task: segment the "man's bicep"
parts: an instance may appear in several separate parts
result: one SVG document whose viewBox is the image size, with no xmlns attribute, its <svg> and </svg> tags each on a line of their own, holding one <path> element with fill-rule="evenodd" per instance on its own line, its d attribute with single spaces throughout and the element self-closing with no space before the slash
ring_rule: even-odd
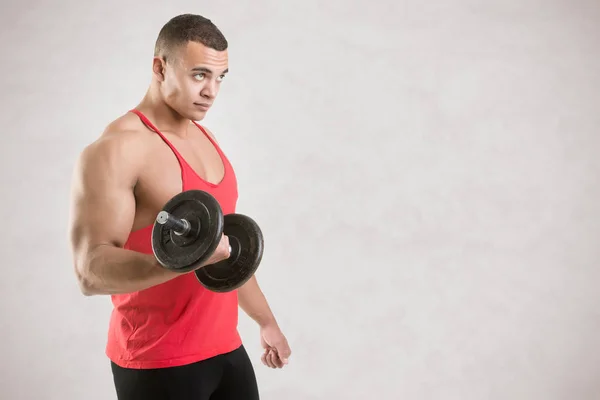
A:
<svg viewBox="0 0 600 400">
<path fill-rule="evenodd" d="M 135 210 L 135 201 L 133 193 L 133 186 L 135 182 L 135 172 L 123 153 L 119 143 L 107 141 L 93 144 L 82 152 L 75 169 L 72 187 L 72 200 L 70 235 L 73 246 L 76 252 L 84 252 L 92 250 L 96 246 L 107 244 L 121 247 L 129 235 L 133 221 Z"/>
</svg>

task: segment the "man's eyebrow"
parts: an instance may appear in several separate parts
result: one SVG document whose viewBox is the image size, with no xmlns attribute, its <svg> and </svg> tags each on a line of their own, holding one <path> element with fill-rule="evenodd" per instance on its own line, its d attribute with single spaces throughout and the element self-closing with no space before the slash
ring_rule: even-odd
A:
<svg viewBox="0 0 600 400">
<path fill-rule="evenodd" d="M 198 72 L 203 72 L 211 74 L 215 73 L 210 69 L 205 67 L 195 67 L 191 69 L 191 71 Z M 220 74 L 225 74 L 229 72 L 229 68 L 227 68 Z"/>
</svg>

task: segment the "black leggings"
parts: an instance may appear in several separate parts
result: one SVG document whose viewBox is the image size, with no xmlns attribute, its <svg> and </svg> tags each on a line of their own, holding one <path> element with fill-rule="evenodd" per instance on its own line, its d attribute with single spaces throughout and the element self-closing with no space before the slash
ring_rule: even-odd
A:
<svg viewBox="0 0 600 400">
<path fill-rule="evenodd" d="M 255 400 L 259 399 L 258 389 L 254 370 L 245 348 L 242 346 L 234 351 L 202 361 L 183 366 L 144 370 L 123 368 L 111 362 L 112 371 L 118 400 Z"/>
</svg>

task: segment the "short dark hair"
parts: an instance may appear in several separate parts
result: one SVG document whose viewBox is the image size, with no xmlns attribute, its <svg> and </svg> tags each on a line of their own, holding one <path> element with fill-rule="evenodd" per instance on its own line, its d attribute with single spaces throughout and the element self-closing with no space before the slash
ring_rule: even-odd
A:
<svg viewBox="0 0 600 400">
<path fill-rule="evenodd" d="M 170 19 L 161 29 L 158 35 L 155 46 L 154 55 L 162 58 L 166 61 L 174 52 L 191 41 L 203 44 L 203 45 L 218 51 L 223 51 L 227 49 L 228 43 L 222 32 L 216 26 L 211 20 L 200 15 L 192 14 L 181 14 Z"/>
</svg>

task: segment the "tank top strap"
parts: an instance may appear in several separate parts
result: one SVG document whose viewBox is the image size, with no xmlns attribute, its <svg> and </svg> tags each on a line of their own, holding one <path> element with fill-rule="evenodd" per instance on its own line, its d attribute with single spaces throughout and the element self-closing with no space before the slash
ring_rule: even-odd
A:
<svg viewBox="0 0 600 400">
<path fill-rule="evenodd" d="M 151 129 L 157 133 L 162 139 L 171 149 L 176 156 L 181 165 L 185 161 L 172 143 L 168 140 L 165 136 L 143 113 L 136 109 L 131 109 L 130 111 L 138 116 L 144 124 L 145 124 Z"/>
<path fill-rule="evenodd" d="M 231 166 L 228 159 L 215 139 L 206 131 L 204 127 L 203 127 L 195 121 L 191 120 L 197 128 L 201 131 L 212 144 L 216 150 L 219 154 L 222 160 L 225 164 L 224 166 L 226 170 L 227 169 Z"/>
</svg>

